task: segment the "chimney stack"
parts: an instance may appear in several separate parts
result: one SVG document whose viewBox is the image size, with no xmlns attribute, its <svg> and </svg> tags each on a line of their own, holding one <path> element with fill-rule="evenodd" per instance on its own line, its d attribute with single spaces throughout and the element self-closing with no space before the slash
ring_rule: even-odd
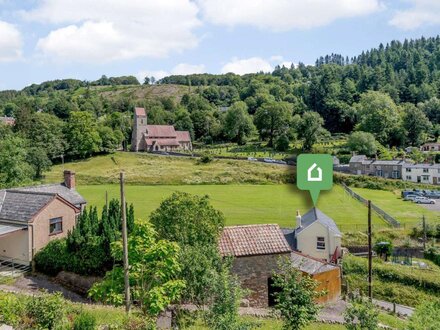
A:
<svg viewBox="0 0 440 330">
<path fill-rule="evenodd" d="M 300 214 L 299 210 L 297 210 L 296 223 L 296 228 L 298 228 L 302 227 L 302 222 L 301 224 L 302 218 Z"/>
<path fill-rule="evenodd" d="M 76 186 L 75 177 L 75 173 L 74 171 L 66 170 L 64 172 L 64 182 L 65 186 L 69 189 L 74 190 Z"/>
</svg>

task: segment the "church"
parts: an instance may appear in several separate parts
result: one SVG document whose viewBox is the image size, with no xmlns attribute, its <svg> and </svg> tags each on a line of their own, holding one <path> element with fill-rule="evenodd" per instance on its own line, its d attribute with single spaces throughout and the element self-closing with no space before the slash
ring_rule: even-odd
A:
<svg viewBox="0 0 440 330">
<path fill-rule="evenodd" d="M 131 145 L 131 150 L 136 152 L 140 151 L 155 152 L 181 151 L 192 150 L 192 146 L 190 133 L 187 131 L 176 131 L 173 125 L 147 125 L 147 114 L 145 109 L 143 108 L 136 107 L 134 111 L 134 121 Z"/>
</svg>

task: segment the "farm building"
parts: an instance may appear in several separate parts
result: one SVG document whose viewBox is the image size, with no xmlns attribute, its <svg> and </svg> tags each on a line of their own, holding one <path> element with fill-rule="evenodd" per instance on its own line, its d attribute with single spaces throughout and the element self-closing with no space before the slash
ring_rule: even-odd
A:
<svg viewBox="0 0 440 330">
<path fill-rule="evenodd" d="M 171 151 L 192 150 L 192 146 L 190 133 L 187 131 L 176 131 L 173 125 L 148 125 L 147 123 L 148 119 L 146 110 L 143 108 L 135 108 L 134 115 L 134 122 L 131 146 L 131 150 L 136 152 L 141 151 L 155 152 L 162 151 Z"/>
<path fill-rule="evenodd" d="M 35 254 L 51 240 L 67 236 L 67 232 L 75 226 L 77 217 L 87 202 L 75 191 L 75 172 L 65 171 L 65 181 L 60 184 L 46 185 L 0 190 L 0 259 L 9 261 L 10 260 L 17 264 L 29 265 Z"/>
<path fill-rule="evenodd" d="M 272 274 L 278 270 L 278 259 L 283 257 L 292 260 L 293 265 L 297 266 L 301 271 L 317 279 L 320 283 L 320 287 L 328 289 L 329 291 L 328 295 L 320 299 L 320 301 L 329 301 L 334 299 L 340 295 L 340 271 L 339 267 L 292 251 L 290 246 L 278 225 L 274 224 L 267 224 L 263 225 L 257 225 L 235 226 L 225 227 L 221 236 L 219 243 L 220 254 L 225 257 L 230 255 L 233 259 L 232 272 L 237 275 L 241 282 L 242 286 L 251 292 L 247 298 L 249 306 L 256 307 L 268 307 L 274 304 L 273 294 L 276 290 L 272 285 Z M 299 256 L 307 262 L 298 263 Z"/>
</svg>

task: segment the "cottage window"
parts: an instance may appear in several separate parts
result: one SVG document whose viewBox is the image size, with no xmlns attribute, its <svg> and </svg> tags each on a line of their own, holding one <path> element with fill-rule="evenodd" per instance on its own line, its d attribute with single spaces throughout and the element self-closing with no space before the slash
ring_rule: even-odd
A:
<svg viewBox="0 0 440 330">
<path fill-rule="evenodd" d="M 427 181 L 429 180 L 429 176 L 427 175 L 423 175 L 422 178 L 422 180 Z"/>
<path fill-rule="evenodd" d="M 400 174 L 400 172 L 398 171 L 393 171 L 392 174 L 392 178 L 396 179 L 399 178 Z"/>
<path fill-rule="evenodd" d="M 411 172 L 411 168 L 406 168 L 406 172 Z"/>
<path fill-rule="evenodd" d="M 317 237 L 317 249 L 320 250 L 325 250 L 325 238 L 323 237 Z"/>
<path fill-rule="evenodd" d="M 429 170 L 426 168 L 424 168 L 423 171 L 423 173 L 429 173 Z"/>
<path fill-rule="evenodd" d="M 57 234 L 62 232 L 62 217 L 58 217 L 60 218 L 56 218 L 50 219 L 50 234 Z"/>
<path fill-rule="evenodd" d="M 410 176 L 406 176 L 407 181 L 408 180 L 412 180 L 412 177 Z"/>
</svg>

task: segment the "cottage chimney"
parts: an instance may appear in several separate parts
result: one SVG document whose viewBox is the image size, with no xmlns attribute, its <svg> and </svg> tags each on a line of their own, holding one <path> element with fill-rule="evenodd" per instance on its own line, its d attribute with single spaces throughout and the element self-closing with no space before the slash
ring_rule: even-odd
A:
<svg viewBox="0 0 440 330">
<path fill-rule="evenodd" d="M 296 228 L 298 228 L 302 227 L 302 222 L 301 224 L 302 218 L 300 214 L 300 212 L 301 211 L 297 210 L 296 221 Z"/>
<path fill-rule="evenodd" d="M 66 170 L 64 172 L 64 183 L 66 187 L 72 190 L 75 189 L 76 185 L 75 178 L 75 173 L 74 171 Z"/>
</svg>

